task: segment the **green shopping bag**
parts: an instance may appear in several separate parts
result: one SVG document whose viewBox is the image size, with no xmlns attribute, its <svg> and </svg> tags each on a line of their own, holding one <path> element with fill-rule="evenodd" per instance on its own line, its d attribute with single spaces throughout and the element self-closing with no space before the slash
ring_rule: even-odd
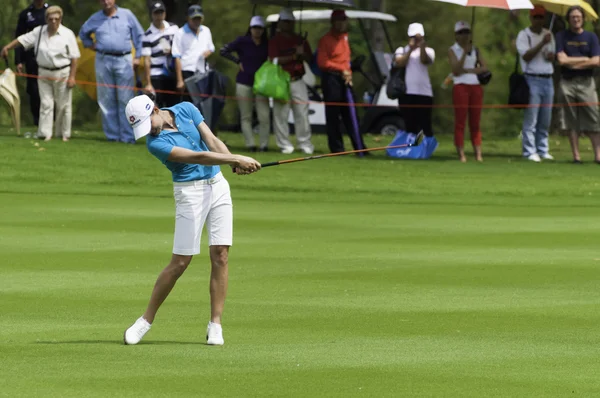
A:
<svg viewBox="0 0 600 398">
<path fill-rule="evenodd" d="M 282 69 L 277 63 L 275 58 L 275 63 L 268 60 L 255 72 L 253 90 L 255 94 L 257 94 L 272 98 L 276 100 L 289 101 L 290 99 L 290 74 Z"/>
</svg>

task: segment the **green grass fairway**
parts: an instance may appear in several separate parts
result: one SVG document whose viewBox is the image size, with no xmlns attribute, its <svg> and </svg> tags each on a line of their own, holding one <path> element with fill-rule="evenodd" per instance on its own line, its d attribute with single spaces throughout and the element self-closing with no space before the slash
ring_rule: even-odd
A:
<svg viewBox="0 0 600 398">
<path fill-rule="evenodd" d="M 13 397 L 221 397 L 225 396 L 380 397 L 433 396 L 458 397 L 587 397 L 600 395 L 600 167 L 591 161 L 588 141 L 582 141 L 585 165 L 571 165 L 567 141 L 554 136 L 551 145 L 555 163 L 533 164 L 519 158 L 519 139 L 484 140 L 485 164 L 456 162 L 450 138 L 446 136 L 432 161 L 393 161 L 380 153 L 367 160 L 351 156 L 272 167 L 250 176 L 237 176 L 223 168 L 232 188 L 235 218 L 234 244 L 230 257 L 230 287 L 224 319 L 225 347 L 206 347 L 205 334 L 209 314 L 208 285 L 209 267 L 205 235 L 202 249 L 161 310 L 150 332 L 139 346 L 122 346 L 122 333 L 144 310 L 156 277 L 171 256 L 174 207 L 169 172 L 141 146 L 104 143 L 99 133 L 80 133 L 70 142 L 38 142 L 16 137 L 6 131 L 0 135 L 0 207 L 0 396 Z M 242 137 L 223 133 L 222 138 L 238 152 Z M 258 159 L 269 162 L 287 156 L 269 152 Z M 318 150 L 326 150 L 325 136 L 315 138 Z M 368 136 L 368 146 L 386 145 L 389 138 L 378 143 Z"/>
</svg>

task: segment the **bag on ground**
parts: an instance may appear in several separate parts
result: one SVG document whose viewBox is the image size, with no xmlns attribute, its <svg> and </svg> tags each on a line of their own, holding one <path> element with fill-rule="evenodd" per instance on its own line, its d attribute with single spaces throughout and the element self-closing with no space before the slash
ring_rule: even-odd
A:
<svg viewBox="0 0 600 398">
<path fill-rule="evenodd" d="M 413 147 L 395 148 L 386 150 L 388 156 L 403 159 L 429 159 L 437 148 L 438 143 L 435 137 L 424 137 L 420 145 Z M 411 144 L 415 142 L 416 138 L 416 134 L 406 132 L 400 129 L 393 140 L 388 146 L 393 146 Z"/>
</svg>

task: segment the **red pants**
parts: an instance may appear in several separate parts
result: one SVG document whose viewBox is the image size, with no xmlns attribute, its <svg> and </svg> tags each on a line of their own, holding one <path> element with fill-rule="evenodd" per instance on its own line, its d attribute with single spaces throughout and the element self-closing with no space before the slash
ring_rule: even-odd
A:
<svg viewBox="0 0 600 398">
<path fill-rule="evenodd" d="M 469 117 L 469 124 L 471 136 L 471 141 L 473 146 L 481 146 L 482 137 L 480 127 L 480 123 L 483 100 L 483 89 L 481 85 L 473 85 L 459 84 L 453 86 L 453 99 L 455 119 L 454 136 L 455 147 L 464 147 L 464 131 L 466 126 L 467 114 Z"/>
</svg>

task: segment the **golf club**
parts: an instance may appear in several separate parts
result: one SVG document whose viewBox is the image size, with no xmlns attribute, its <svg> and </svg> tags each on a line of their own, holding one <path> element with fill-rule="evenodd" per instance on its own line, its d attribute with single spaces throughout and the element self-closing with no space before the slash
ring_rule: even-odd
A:
<svg viewBox="0 0 600 398">
<path fill-rule="evenodd" d="M 300 158 L 289 159 L 272 162 L 265 163 L 261 164 L 261 168 L 284 164 L 310 160 L 339 156 L 366 152 L 377 151 L 409 147 L 415 147 L 420 145 L 423 139 L 424 135 L 423 130 L 417 134 L 414 142 L 410 144 L 406 144 L 390 146 L 373 148 L 356 150 L 312 156 Z"/>
</svg>

